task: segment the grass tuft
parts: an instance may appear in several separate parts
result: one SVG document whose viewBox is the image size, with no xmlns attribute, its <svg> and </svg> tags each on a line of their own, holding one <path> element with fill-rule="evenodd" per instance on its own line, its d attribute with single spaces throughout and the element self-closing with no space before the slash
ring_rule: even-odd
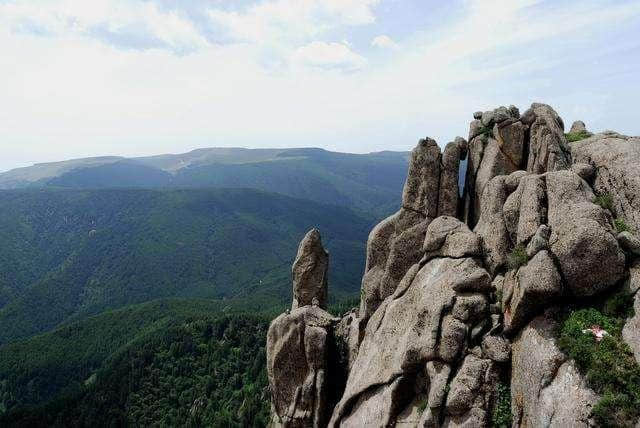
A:
<svg viewBox="0 0 640 428">
<path fill-rule="evenodd" d="M 566 138 L 568 143 L 579 141 L 590 137 L 592 134 L 587 131 L 579 131 L 581 132 L 567 133 L 565 135 Z"/>
<path fill-rule="evenodd" d="M 614 226 L 617 233 L 626 232 L 631 232 L 632 230 L 631 229 L 622 218 L 618 218 L 614 220 Z"/>
<path fill-rule="evenodd" d="M 594 202 L 598 205 L 604 209 L 611 211 L 613 210 L 613 198 L 611 194 L 609 193 L 603 193 L 603 194 L 596 196 L 595 200 Z"/>
<path fill-rule="evenodd" d="M 526 248 L 522 244 L 518 244 L 507 257 L 508 264 L 510 269 L 515 270 L 527 264 L 528 258 L 526 251 Z"/>
</svg>

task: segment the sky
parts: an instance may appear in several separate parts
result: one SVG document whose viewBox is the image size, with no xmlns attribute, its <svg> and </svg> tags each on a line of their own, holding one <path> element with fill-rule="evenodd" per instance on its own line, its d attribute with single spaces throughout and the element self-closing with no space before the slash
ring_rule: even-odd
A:
<svg viewBox="0 0 640 428">
<path fill-rule="evenodd" d="M 41 162 L 102 155 L 138 156 L 165 153 L 179 153 L 202 147 L 316 147 L 356 153 L 385 150 L 410 150 L 421 137 L 430 136 L 443 145 L 458 135 L 466 137 L 473 112 L 515 103 L 523 112 L 533 101 L 551 104 L 568 124 L 581 118 L 592 131 L 611 129 L 630 135 L 640 135 L 640 1 L 417 0 L 0 0 L 0 171 Z"/>
</svg>

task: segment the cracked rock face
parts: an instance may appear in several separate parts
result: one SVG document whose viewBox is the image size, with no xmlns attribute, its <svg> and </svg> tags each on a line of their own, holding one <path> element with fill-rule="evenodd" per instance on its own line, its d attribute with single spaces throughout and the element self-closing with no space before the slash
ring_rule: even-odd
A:
<svg viewBox="0 0 640 428">
<path fill-rule="evenodd" d="M 337 320 L 319 307 L 307 306 L 293 310 L 287 314 L 282 314 L 271 323 L 267 338 L 267 361 L 268 375 L 274 411 L 274 424 L 286 427 L 320 427 L 325 426 L 329 410 L 327 404 L 328 339 L 333 325 Z"/>
<path fill-rule="evenodd" d="M 468 142 L 459 137 L 441 151 L 433 139 L 422 139 L 412 153 L 399 211 L 379 223 L 369 234 L 360 305 L 337 319 L 325 312 L 328 259 L 316 231 L 310 231 L 301 244 L 293 269 L 294 293 L 293 310 L 274 319 L 268 334 L 267 349 L 269 382 L 272 394 L 272 425 L 298 427 L 481 427 L 490 426 L 500 396 L 510 385 L 513 427 L 595 427 L 592 410 L 600 398 L 555 341 L 557 306 L 590 299 L 602 299 L 622 289 L 634 295 L 635 315 L 627 320 L 621 334 L 640 362 L 640 138 L 605 132 L 567 145 L 562 118 L 548 105 L 535 103 L 521 115 L 514 106 L 473 113 Z M 467 164 L 462 197 L 458 186 L 461 166 Z M 584 130 L 583 123 L 574 123 L 572 133 Z M 629 230 L 620 231 L 621 220 Z"/>
<path fill-rule="evenodd" d="M 370 412 L 369 405 L 363 405 L 362 397 L 366 396 L 368 402 L 375 401 L 377 409 L 385 414 L 395 413 L 391 406 L 402 404 L 385 400 L 390 388 L 401 388 L 400 379 L 407 377 L 411 378 L 424 369 L 428 362 L 441 361 L 449 364 L 457 360 L 468 344 L 468 333 L 475 326 L 474 321 L 486 311 L 486 295 L 491 289 L 489 274 L 474 259 L 469 257 L 458 259 L 443 257 L 434 259 L 408 271 L 409 278 L 403 279 L 404 286 L 398 288 L 394 294 L 386 299 L 369 319 L 358 354 L 348 378 L 345 392 L 332 417 L 330 426 L 350 426 L 348 421 L 367 420 L 366 415 Z M 472 298 L 477 296 L 476 303 L 470 303 L 467 309 L 456 311 L 456 316 L 451 314 L 458 297 Z M 404 402 L 402 407 L 410 406 L 410 402 Z"/>
<path fill-rule="evenodd" d="M 513 344 L 511 392 L 513 419 L 515 426 L 530 427 L 546 426 L 551 427 L 579 427 L 595 426 L 595 422 L 590 418 L 591 410 L 597 401 L 597 396 L 586 384 L 585 380 L 578 372 L 574 364 L 560 351 L 555 343 L 553 331 L 556 326 L 551 313 L 546 313 L 535 319 L 523 329 Z"/>
</svg>

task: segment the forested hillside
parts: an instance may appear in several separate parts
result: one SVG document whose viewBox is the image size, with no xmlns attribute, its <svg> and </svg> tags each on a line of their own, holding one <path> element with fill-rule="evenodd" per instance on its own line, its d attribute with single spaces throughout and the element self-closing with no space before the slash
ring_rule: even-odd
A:
<svg viewBox="0 0 640 428">
<path fill-rule="evenodd" d="M 268 320 L 259 317 L 243 315 L 217 317 L 202 315 L 182 321 L 175 319 L 165 327 L 152 329 L 114 352 L 102 366 L 82 383 L 76 383 L 63 394 L 46 405 L 21 407 L 17 405 L 0 417 L 0 426 L 105 426 L 108 420 L 109 426 L 176 426 L 259 427 L 266 426 L 269 408 L 264 349 Z M 0 376 L 18 377 L 4 370 Z M 75 346 L 75 354 L 81 355 L 84 349 Z M 55 361 L 55 355 L 47 353 L 45 358 Z M 5 386 L 11 381 L 1 380 Z"/>
<path fill-rule="evenodd" d="M 33 190 L 0 192 L 0 343 L 46 331 L 63 322 L 127 305 L 164 297 L 241 298 L 264 307 L 288 300 L 290 293 L 290 264 L 295 254 L 297 243 L 307 230 L 314 226 L 320 227 L 331 254 L 335 273 L 330 279 L 332 285 L 344 295 L 357 290 L 363 265 L 364 245 L 373 217 L 366 218 L 347 209 L 248 189 L 201 189 L 157 190 L 106 189 L 102 190 Z"/>
</svg>

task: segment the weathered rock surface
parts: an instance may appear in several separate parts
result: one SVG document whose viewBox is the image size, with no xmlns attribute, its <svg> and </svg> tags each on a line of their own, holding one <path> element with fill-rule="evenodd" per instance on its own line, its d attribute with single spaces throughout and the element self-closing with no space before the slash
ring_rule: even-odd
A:
<svg viewBox="0 0 640 428">
<path fill-rule="evenodd" d="M 634 300 L 634 316 L 629 319 L 625 324 L 622 332 L 624 341 L 629 345 L 634 354 L 636 360 L 640 365 L 640 293 L 636 293 Z M 640 280 L 639 278 L 635 280 Z"/>
<path fill-rule="evenodd" d="M 287 427 L 320 427 L 325 426 L 328 418 L 327 397 L 328 340 L 332 326 L 338 320 L 317 306 L 305 306 L 281 315 L 271 323 L 267 338 L 267 368 L 274 412 L 274 423 Z"/>
<path fill-rule="evenodd" d="M 507 255 L 511 245 L 509 234 L 503 215 L 503 207 L 508 196 L 505 176 L 499 176 L 492 179 L 486 186 L 482 201 L 482 209 L 478 223 L 474 230 L 482 239 L 485 265 L 492 274 L 505 265 L 507 260 Z"/>
<path fill-rule="evenodd" d="M 617 235 L 617 239 L 620 245 L 625 249 L 632 254 L 636 256 L 640 256 L 640 239 L 628 231 L 623 231 Z"/>
<path fill-rule="evenodd" d="M 414 211 L 403 208 L 402 209 L 376 226 L 370 234 L 367 247 L 367 266 L 362 282 L 362 294 L 360 316 L 366 320 L 372 314 L 386 297 L 392 294 L 409 267 L 418 262 L 422 256 L 422 247 L 427 227 L 431 221 Z"/>
<path fill-rule="evenodd" d="M 441 157 L 440 148 L 433 139 L 427 138 L 420 141 L 417 147 L 413 150 L 409 165 L 409 169 L 407 179 L 404 187 L 402 204 L 404 208 L 418 212 L 427 217 L 437 217 L 439 181 L 441 164 Z"/>
<path fill-rule="evenodd" d="M 452 361 L 462 352 L 466 343 L 466 333 L 470 326 L 446 314 L 452 310 L 457 293 L 486 293 L 490 288 L 490 276 L 471 258 L 458 259 L 446 258 L 436 258 L 426 263 L 417 273 L 406 289 L 386 299 L 369 320 L 358 354 L 348 378 L 345 392 L 332 417 L 331 426 L 339 426 L 342 420 L 362 420 L 368 410 L 358 404 L 362 396 L 383 385 L 391 386 L 399 377 L 415 375 L 429 360 Z M 381 398 L 377 401 L 383 412 L 391 412 L 390 403 Z M 403 407 L 409 405 L 408 400 Z"/>
<path fill-rule="evenodd" d="M 329 256 L 322 244 L 320 234 L 317 229 L 312 229 L 305 236 L 301 242 L 298 249 L 297 255 L 292 268 L 293 290 L 293 300 L 292 309 L 307 305 L 311 305 L 315 298 L 321 308 L 326 308 Z"/>
<path fill-rule="evenodd" d="M 461 149 L 457 142 L 451 142 L 446 146 L 442 156 L 442 169 L 439 182 L 439 198 L 437 216 L 457 216 L 459 192 L 458 188 L 459 166 Z"/>
<path fill-rule="evenodd" d="M 435 257 L 449 257 L 456 258 L 481 256 L 482 252 L 481 242 L 478 235 L 470 231 L 466 224 L 463 223 L 455 217 L 441 216 L 432 221 L 427 228 L 423 248 L 425 255 L 425 261 Z"/>
<path fill-rule="evenodd" d="M 480 427 L 489 426 L 490 416 L 489 411 L 493 399 L 498 378 L 498 371 L 494 362 L 488 359 L 480 359 L 473 355 L 469 354 L 465 358 L 460 369 L 451 382 L 446 404 L 447 418 L 444 425 L 448 427 L 455 426 Z"/>
<path fill-rule="evenodd" d="M 538 174 L 550 171 L 554 171 L 568 168 L 570 164 L 564 133 L 564 125 L 561 119 L 555 111 L 548 105 L 537 103 L 533 103 L 530 109 L 523 114 L 523 122 L 530 122 L 530 131 L 529 154 L 527 167 L 527 171 Z"/>
<path fill-rule="evenodd" d="M 640 200 L 637 196 L 640 192 L 640 137 L 628 137 L 613 133 L 605 133 L 595 135 L 587 139 L 571 143 L 569 147 L 574 163 L 586 163 L 592 165 L 595 169 L 594 190 L 599 194 L 608 194 L 612 196 L 615 216 L 621 218 L 634 230 L 640 234 Z"/>
<path fill-rule="evenodd" d="M 556 299 L 562 295 L 562 280 L 548 252 L 544 250 L 539 252 L 525 265 L 516 272 L 510 271 L 505 278 L 505 291 L 511 297 L 505 304 L 505 332 L 517 331 L 535 314 L 543 308 L 550 306 Z"/>
<path fill-rule="evenodd" d="M 514 341 L 512 351 L 511 391 L 513 422 L 515 427 L 579 427 L 596 426 L 590 416 L 591 410 L 599 397 L 587 386 L 585 380 L 578 372 L 574 364 L 558 349 L 553 338 L 555 323 L 549 312 L 536 318 L 525 327 Z"/>
</svg>

